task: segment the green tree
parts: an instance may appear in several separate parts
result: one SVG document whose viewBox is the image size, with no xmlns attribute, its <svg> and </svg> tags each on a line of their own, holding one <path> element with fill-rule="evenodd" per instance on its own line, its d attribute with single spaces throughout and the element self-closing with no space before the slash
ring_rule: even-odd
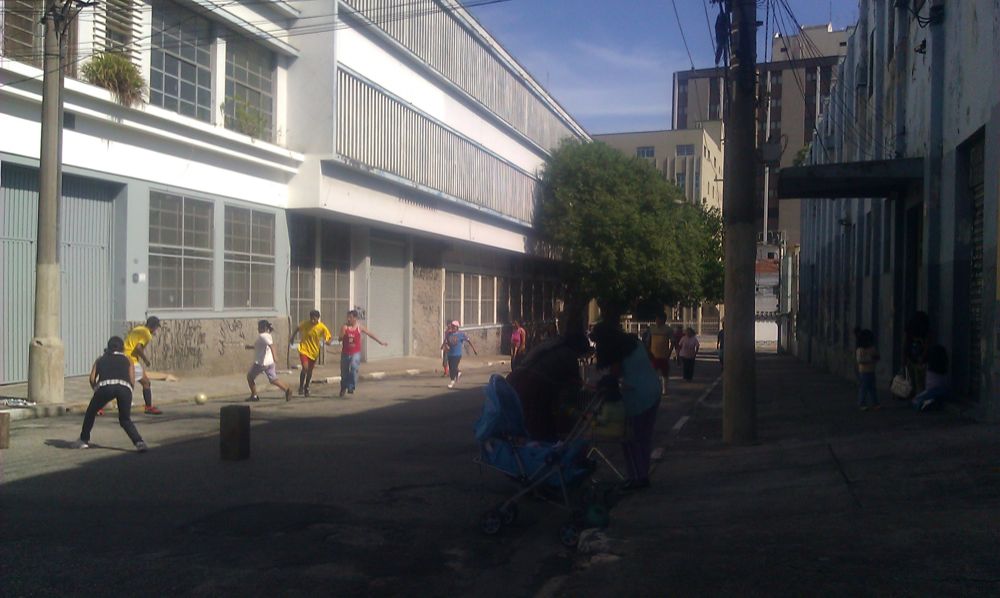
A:
<svg viewBox="0 0 1000 598">
<path fill-rule="evenodd" d="M 717 250 L 713 232 L 718 217 L 685 202 L 679 189 L 666 181 L 648 162 L 627 156 L 601 142 L 587 143 L 566 141 L 551 154 L 542 176 L 542 195 L 535 222 L 541 239 L 560 260 L 570 306 L 595 298 L 606 315 L 613 317 L 644 303 L 694 303 L 706 297 L 714 282 L 715 272 L 708 265 L 721 264 L 721 238 Z"/>
</svg>

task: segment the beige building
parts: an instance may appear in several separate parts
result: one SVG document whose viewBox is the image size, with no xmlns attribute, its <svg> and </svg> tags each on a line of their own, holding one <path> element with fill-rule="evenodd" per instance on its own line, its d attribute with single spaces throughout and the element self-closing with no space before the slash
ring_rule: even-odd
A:
<svg viewBox="0 0 1000 598">
<path fill-rule="evenodd" d="M 680 187 L 689 202 L 722 210 L 723 153 L 722 146 L 722 121 L 697 122 L 692 129 L 631 132 L 593 135 L 594 139 L 603 142 L 628 155 L 649 160 L 665 178 Z"/>
<path fill-rule="evenodd" d="M 776 168 L 792 165 L 800 151 L 812 141 L 817 116 L 821 115 L 832 84 L 836 77 L 836 65 L 845 53 L 850 29 L 835 30 L 829 25 L 803 27 L 794 35 L 776 35 L 772 38 L 771 61 L 758 64 L 758 81 L 767 88 L 760 90 L 760 98 L 771 98 L 769 119 L 766 100 L 759 103 L 757 113 L 757 142 L 760 147 L 769 139 L 780 149 L 779 159 L 773 163 L 768 189 L 767 215 L 769 231 L 782 230 L 789 245 L 799 244 L 800 209 L 798 200 L 782 200 L 780 209 L 774 193 L 774 174 Z M 724 71 L 720 67 L 676 72 L 673 78 L 673 110 L 672 125 L 674 129 L 683 129 L 703 120 L 720 119 L 723 113 Z M 762 221 L 764 210 L 764 169 L 762 164 L 758 169 L 756 185 L 758 209 Z"/>
</svg>

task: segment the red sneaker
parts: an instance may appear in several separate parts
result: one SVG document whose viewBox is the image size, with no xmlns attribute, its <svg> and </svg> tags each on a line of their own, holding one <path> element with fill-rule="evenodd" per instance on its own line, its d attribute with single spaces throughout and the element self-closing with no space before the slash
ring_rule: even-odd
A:
<svg viewBox="0 0 1000 598">
<path fill-rule="evenodd" d="M 144 413 L 151 415 L 162 415 L 163 412 L 155 406 L 150 405 L 144 407 Z"/>
<path fill-rule="evenodd" d="M 103 408 L 101 409 L 99 409 L 96 414 L 98 416 L 102 416 L 104 415 L 104 411 Z"/>
</svg>

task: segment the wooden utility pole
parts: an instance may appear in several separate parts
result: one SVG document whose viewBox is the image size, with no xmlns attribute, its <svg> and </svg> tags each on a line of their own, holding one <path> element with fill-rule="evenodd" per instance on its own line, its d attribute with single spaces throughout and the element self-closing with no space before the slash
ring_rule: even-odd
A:
<svg viewBox="0 0 1000 598">
<path fill-rule="evenodd" d="M 64 401 L 64 345 L 61 338 L 61 295 L 59 253 L 59 206 L 61 194 L 62 101 L 64 32 L 70 0 L 64 4 L 57 0 L 47 2 L 43 16 L 44 32 L 44 53 L 40 151 L 39 194 L 37 221 L 34 332 L 29 348 L 28 399 L 37 403 L 60 403 Z"/>
<path fill-rule="evenodd" d="M 730 0 L 731 14 L 731 63 L 728 74 L 730 99 L 725 117 L 726 134 L 723 207 L 725 250 L 725 329 L 723 387 L 723 439 L 726 443 L 740 445 L 751 444 L 756 441 L 754 310 L 756 245 L 754 184 L 756 159 L 754 110 L 756 82 L 756 0 Z"/>
</svg>

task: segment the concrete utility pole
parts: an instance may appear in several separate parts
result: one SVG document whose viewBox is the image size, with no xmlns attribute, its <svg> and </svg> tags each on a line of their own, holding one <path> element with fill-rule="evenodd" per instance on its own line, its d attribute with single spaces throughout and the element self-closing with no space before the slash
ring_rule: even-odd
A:
<svg viewBox="0 0 1000 598">
<path fill-rule="evenodd" d="M 728 112 L 725 117 L 727 140 L 725 151 L 725 180 L 723 209 L 725 245 L 725 328 L 723 388 L 723 440 L 730 444 L 744 445 L 756 442 L 754 310 L 756 238 L 755 222 L 754 169 L 756 161 L 754 108 L 756 75 L 756 0 L 731 0 L 731 42 L 732 54 L 729 75 L 732 94 Z"/>
<path fill-rule="evenodd" d="M 40 403 L 62 403 L 64 399 L 64 347 L 60 334 L 61 296 L 59 254 L 59 206 L 61 194 L 62 93 L 63 81 L 63 27 L 67 12 L 58 0 L 53 0 L 47 4 L 43 18 L 45 29 L 44 48 L 42 113 L 41 117 L 40 178 L 37 223 L 34 334 L 29 347 L 28 400 Z"/>
</svg>

